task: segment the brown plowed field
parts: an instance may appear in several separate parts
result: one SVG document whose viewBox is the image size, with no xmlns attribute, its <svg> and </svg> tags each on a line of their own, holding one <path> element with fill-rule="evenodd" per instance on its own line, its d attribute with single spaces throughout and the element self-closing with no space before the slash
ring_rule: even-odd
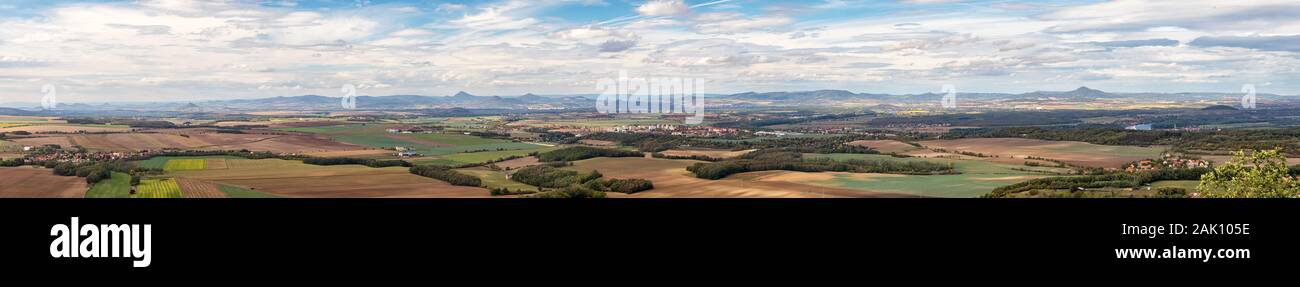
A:
<svg viewBox="0 0 1300 287">
<path fill-rule="evenodd" d="M 226 197 L 225 193 L 221 192 L 219 186 L 213 183 L 186 178 L 176 178 L 177 183 L 181 188 L 185 198 L 224 198 Z"/>
<path fill-rule="evenodd" d="M 489 197 L 486 189 L 474 187 L 453 186 L 445 182 L 410 174 L 407 168 L 394 167 L 390 168 L 373 168 L 357 165 L 322 166 L 308 165 L 295 161 L 272 159 L 257 160 L 235 159 L 226 159 L 228 168 L 223 170 L 175 171 L 170 174 L 180 178 L 185 178 L 246 187 L 256 191 L 291 197 L 344 198 L 369 197 L 402 197 L 406 198 L 437 197 Z"/>
<path fill-rule="evenodd" d="M 89 187 L 84 178 L 72 176 L 68 177 L 54 175 L 50 169 L 43 169 L 27 167 L 0 168 L 0 198 L 83 198 Z"/>
</svg>

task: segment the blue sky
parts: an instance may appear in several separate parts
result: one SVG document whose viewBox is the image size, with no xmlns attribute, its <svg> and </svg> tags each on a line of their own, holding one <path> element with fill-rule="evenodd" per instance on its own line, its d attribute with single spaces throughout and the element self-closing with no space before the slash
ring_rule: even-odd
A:
<svg viewBox="0 0 1300 287">
<path fill-rule="evenodd" d="M 1072 89 L 1081 86 L 1124 92 L 1239 91 L 1243 84 L 1256 84 L 1261 93 L 1300 94 L 1300 17 L 1300 2 L 1290 0 L 1222 1 L 1003 1 L 914 0 L 892 1 L 828 0 L 794 1 L 754 0 L 683 0 L 305 1 L 281 0 L 252 1 L 19 1 L 0 3 L 0 102 L 39 100 L 41 85 L 57 85 L 62 102 L 225 99 L 310 94 L 338 96 L 341 85 L 354 84 L 366 95 L 418 94 L 449 95 L 462 90 L 481 95 L 558 94 L 596 94 L 595 82 L 624 70 L 634 76 L 696 77 L 705 91 L 718 93 L 836 89 L 877 93 L 925 93 L 950 83 L 963 92 L 1019 92 Z"/>
</svg>

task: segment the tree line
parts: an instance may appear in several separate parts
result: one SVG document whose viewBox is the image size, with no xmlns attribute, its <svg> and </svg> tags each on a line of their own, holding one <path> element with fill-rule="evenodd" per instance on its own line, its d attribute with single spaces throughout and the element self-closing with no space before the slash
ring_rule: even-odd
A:
<svg viewBox="0 0 1300 287">
<path fill-rule="evenodd" d="M 547 162 L 574 161 L 599 157 L 644 157 L 643 153 L 635 151 L 599 148 L 580 146 L 570 147 L 539 153 L 537 156 L 541 162 Z"/>
<path fill-rule="evenodd" d="M 899 174 L 932 175 L 941 174 L 956 174 L 954 165 L 923 161 L 869 160 L 854 159 L 846 160 L 836 160 L 828 158 L 804 159 L 801 152 L 786 150 L 759 150 L 736 158 L 708 163 L 697 163 L 688 167 L 688 171 L 692 172 L 697 178 L 716 180 L 721 179 L 733 174 L 756 171 L 779 170 L 810 172 L 828 172 L 882 173 Z"/>
<path fill-rule="evenodd" d="M 603 175 L 596 170 L 589 173 L 581 173 L 577 171 L 567 170 L 544 165 L 536 165 L 523 168 L 511 175 L 511 179 L 518 182 L 545 188 L 557 188 L 562 189 L 575 186 L 601 192 L 615 192 L 628 194 L 653 189 L 653 182 L 643 179 L 603 179 Z"/>
</svg>

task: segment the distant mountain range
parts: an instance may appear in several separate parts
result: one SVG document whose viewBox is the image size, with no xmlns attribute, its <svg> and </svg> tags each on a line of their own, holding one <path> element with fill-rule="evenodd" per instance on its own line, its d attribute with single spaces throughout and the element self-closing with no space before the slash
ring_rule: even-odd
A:
<svg viewBox="0 0 1300 287">
<path fill-rule="evenodd" d="M 1086 87 L 1082 87 L 1069 91 L 1040 91 L 1016 94 L 1004 93 L 957 93 L 959 99 L 972 100 L 1050 100 L 1083 101 L 1098 99 L 1131 99 L 1141 101 L 1191 101 L 1239 98 L 1243 94 L 1223 93 L 1110 93 Z M 911 103 L 936 101 L 944 96 L 944 94 L 934 93 L 898 95 L 888 94 L 856 93 L 842 90 L 819 90 L 799 92 L 776 92 L 760 93 L 750 92 L 723 96 L 722 99 L 769 102 L 769 104 L 808 105 L 822 105 L 867 100 L 872 100 L 884 103 Z M 1281 96 L 1273 94 L 1257 94 L 1257 97 L 1266 99 L 1283 97 L 1292 99 L 1296 96 Z"/>
<path fill-rule="evenodd" d="M 543 110 L 594 108 L 596 95 L 556 95 L 542 96 L 531 94 L 510 97 L 494 96 L 475 96 L 463 91 L 450 96 L 396 95 L 388 96 L 360 96 L 356 98 L 357 110 L 402 110 L 463 108 L 468 109 Z M 133 102 L 92 104 L 72 103 L 59 105 L 60 111 L 162 111 L 185 112 L 231 112 L 280 110 L 303 111 L 342 111 L 342 98 L 312 95 L 264 98 L 191 102 Z M 944 95 L 933 93 L 900 95 L 888 94 L 858 93 L 841 90 L 818 90 L 795 92 L 750 92 L 727 95 L 706 95 L 715 104 L 734 106 L 831 106 L 856 102 L 873 102 L 880 105 L 934 102 Z M 1238 99 L 1242 94 L 1222 93 L 1110 93 L 1085 87 L 1069 91 L 1039 91 L 1019 94 L 999 93 L 958 93 L 958 97 L 964 101 L 1086 101 L 1098 99 L 1131 99 L 1137 101 L 1191 101 Z M 0 107 L 18 108 L 0 110 L 0 114 L 30 113 L 39 110 L 39 103 L 0 103 Z M 1258 94 L 1259 99 L 1298 98 L 1294 96 L 1280 96 L 1272 94 Z"/>
</svg>

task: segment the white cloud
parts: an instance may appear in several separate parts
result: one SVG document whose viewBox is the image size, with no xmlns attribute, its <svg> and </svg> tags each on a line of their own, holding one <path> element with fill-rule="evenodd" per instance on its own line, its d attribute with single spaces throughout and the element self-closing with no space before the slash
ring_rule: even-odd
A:
<svg viewBox="0 0 1300 287">
<path fill-rule="evenodd" d="M 665 16 L 682 16 L 690 13 L 690 7 L 685 4 L 683 0 L 651 0 L 636 8 L 636 11 L 642 15 L 654 17 Z"/>
</svg>

